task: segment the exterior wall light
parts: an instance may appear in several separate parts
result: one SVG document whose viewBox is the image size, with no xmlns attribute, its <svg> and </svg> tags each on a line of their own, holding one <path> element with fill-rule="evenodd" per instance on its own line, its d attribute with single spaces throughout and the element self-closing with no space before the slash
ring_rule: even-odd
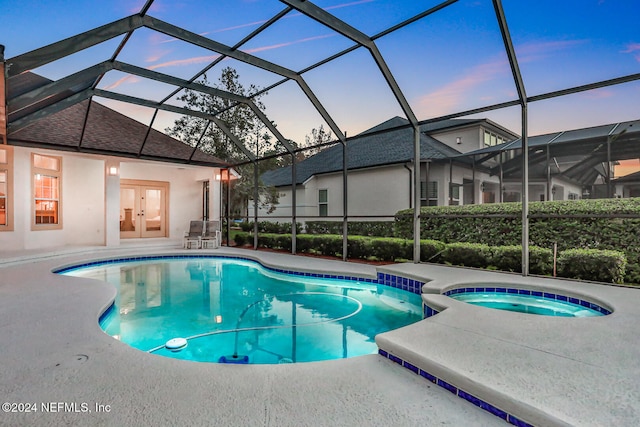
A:
<svg viewBox="0 0 640 427">
<path fill-rule="evenodd" d="M 110 176 L 118 176 L 119 172 L 118 167 L 116 166 L 111 166 L 107 168 L 107 174 Z"/>
</svg>

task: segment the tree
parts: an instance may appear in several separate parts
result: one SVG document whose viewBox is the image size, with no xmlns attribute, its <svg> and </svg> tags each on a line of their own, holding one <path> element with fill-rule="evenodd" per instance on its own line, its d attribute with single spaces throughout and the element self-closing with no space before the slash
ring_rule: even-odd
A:
<svg viewBox="0 0 640 427">
<path fill-rule="evenodd" d="M 185 88 L 183 94 L 177 98 L 184 103 L 186 108 L 203 112 L 214 116 L 222 122 L 247 150 L 258 155 L 275 150 L 275 144 L 262 121 L 258 118 L 248 105 L 224 98 Z M 208 124 L 208 120 L 192 116 L 183 116 L 176 120 L 173 127 L 167 129 L 167 133 L 192 146 L 199 143 L 198 148 L 231 164 L 241 163 L 247 161 L 247 157 L 237 145 L 222 130 L 212 123 Z M 242 177 L 234 182 L 231 201 L 233 215 L 244 216 L 250 199 L 254 197 L 254 178 L 253 163 L 234 167 Z M 226 67 L 222 71 L 218 81 L 212 87 L 245 97 L 261 90 L 252 84 L 246 89 L 239 81 L 239 74 L 234 68 Z M 258 186 L 261 203 L 271 211 L 275 209 L 278 193 L 258 181 Z M 253 98 L 253 102 L 263 112 L 266 106 L 259 100 L 263 94 Z M 208 86 L 212 86 L 206 74 L 198 83 Z"/>
<path fill-rule="evenodd" d="M 310 136 L 308 133 L 305 137 L 305 147 L 310 147 L 310 149 L 306 151 L 305 157 L 309 157 L 315 155 L 331 145 L 326 145 L 334 141 L 334 138 L 330 130 L 325 130 L 324 125 L 320 124 L 319 128 L 312 128 Z"/>
</svg>

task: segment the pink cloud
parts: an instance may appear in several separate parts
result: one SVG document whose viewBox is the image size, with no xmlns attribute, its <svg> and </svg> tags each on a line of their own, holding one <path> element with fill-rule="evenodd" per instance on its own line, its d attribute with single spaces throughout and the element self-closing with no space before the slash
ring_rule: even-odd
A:
<svg viewBox="0 0 640 427">
<path fill-rule="evenodd" d="M 244 50 L 245 53 L 253 53 L 285 47 L 296 44 L 322 39 L 335 36 L 335 34 L 328 34 L 326 35 L 317 36 L 300 39 L 294 41 L 265 46 Z"/>
<path fill-rule="evenodd" d="M 361 1 L 357 1 L 331 6 L 324 8 L 324 10 L 328 10 L 341 8 L 353 6 L 361 4 L 373 2 L 375 0 L 359 0 Z"/>
<path fill-rule="evenodd" d="M 631 53 L 636 51 L 640 51 L 640 43 L 631 43 L 627 45 L 625 50 L 621 51 L 621 53 Z"/>
<path fill-rule="evenodd" d="M 460 78 L 449 83 L 437 90 L 422 96 L 418 99 L 417 104 L 420 116 L 426 116 L 426 117 L 443 115 L 459 108 L 467 94 L 482 83 L 489 81 L 509 71 L 508 62 L 504 59 L 478 65 L 474 67 L 467 73 Z"/>
<path fill-rule="evenodd" d="M 594 99 L 604 99 L 613 97 L 615 94 L 612 90 L 604 88 L 603 88 L 592 90 L 582 93 L 583 98 Z"/>
<path fill-rule="evenodd" d="M 215 55 L 202 56 L 170 61 L 164 62 L 159 64 L 155 64 L 146 68 L 153 70 L 160 68 L 175 66 L 182 66 L 203 63 L 209 63 L 221 56 L 218 54 L 213 54 Z"/>
<path fill-rule="evenodd" d="M 553 52 L 563 51 L 588 42 L 588 40 L 578 39 L 576 40 L 547 41 L 527 43 L 514 47 L 519 62 L 532 62 L 545 57 Z"/>
<path fill-rule="evenodd" d="M 104 88 L 106 90 L 110 90 L 115 88 L 125 83 L 134 83 L 140 81 L 140 79 L 135 76 L 131 75 L 127 75 L 119 79 L 115 82 L 109 85 Z"/>
<path fill-rule="evenodd" d="M 158 51 L 150 53 L 145 60 L 145 62 L 155 62 L 159 60 L 163 57 L 172 52 L 168 50 L 164 50 L 166 51 Z"/>
</svg>

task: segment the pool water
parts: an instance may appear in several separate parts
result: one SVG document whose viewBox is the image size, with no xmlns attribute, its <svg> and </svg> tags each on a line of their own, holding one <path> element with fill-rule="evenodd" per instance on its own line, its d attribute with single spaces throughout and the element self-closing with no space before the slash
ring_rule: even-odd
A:
<svg viewBox="0 0 640 427">
<path fill-rule="evenodd" d="M 451 298 L 468 303 L 485 307 L 522 313 L 550 316 L 567 317 L 583 317 L 602 316 L 602 313 L 587 307 L 569 302 L 552 299 L 539 296 L 511 294 L 502 292 L 467 292 L 450 295 Z"/>
<path fill-rule="evenodd" d="M 138 349 L 173 358 L 205 362 L 217 362 L 224 360 L 244 360 L 250 363 L 267 364 L 318 361 L 376 353 L 375 335 L 422 320 L 420 295 L 385 286 L 357 281 L 305 277 L 271 271 L 252 261 L 209 257 L 185 258 L 113 263 L 68 270 L 62 274 L 102 280 L 113 284 L 119 290 L 113 308 L 100 324 L 106 333 Z M 187 338 L 187 346 L 177 352 L 165 348 L 165 343 L 175 338 Z"/>
</svg>

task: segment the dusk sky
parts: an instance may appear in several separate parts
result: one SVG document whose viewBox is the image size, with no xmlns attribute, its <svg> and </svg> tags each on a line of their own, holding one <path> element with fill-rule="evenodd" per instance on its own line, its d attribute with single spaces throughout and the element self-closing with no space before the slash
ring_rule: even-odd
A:
<svg viewBox="0 0 640 427">
<path fill-rule="evenodd" d="M 375 41 L 417 117 L 421 120 L 516 99 L 516 92 L 491 0 L 463 0 Z M 504 0 L 503 4 L 527 94 L 531 96 L 640 72 L 640 3 L 636 0 L 598 0 L 538 1 Z M 0 0 L 0 44 L 5 45 L 6 59 L 139 12 L 144 0 Z M 340 128 L 352 136 L 396 115 L 405 116 L 368 51 L 361 48 L 303 75 Z M 231 46 L 286 7 L 276 0 L 156 0 L 148 14 L 154 17 Z M 640 83 L 638 81 L 529 104 L 531 135 L 640 119 Z M 297 72 L 352 45 L 352 41 L 294 11 L 239 49 Z M 118 60 L 189 80 L 219 55 L 145 28 L 136 30 Z M 439 3 L 433 1 L 350 0 L 321 0 L 313 2 L 370 37 Z M 301 142 L 323 120 L 296 85 L 290 82 L 274 89 L 262 98 L 270 118 L 285 137 Z M 118 37 L 80 53 L 32 71 L 55 80 L 110 58 L 122 39 Z M 100 82 L 100 88 L 153 100 L 163 100 L 175 87 L 112 71 Z M 238 70 L 242 84 L 264 87 L 282 79 L 278 76 L 228 58 L 207 73 L 210 81 L 216 81 L 223 67 L 230 66 Z M 144 123 L 149 123 L 154 110 L 98 98 L 94 99 Z M 519 107 L 481 114 L 516 132 L 521 133 Z M 179 116 L 161 111 L 154 126 L 163 131 Z"/>
</svg>

